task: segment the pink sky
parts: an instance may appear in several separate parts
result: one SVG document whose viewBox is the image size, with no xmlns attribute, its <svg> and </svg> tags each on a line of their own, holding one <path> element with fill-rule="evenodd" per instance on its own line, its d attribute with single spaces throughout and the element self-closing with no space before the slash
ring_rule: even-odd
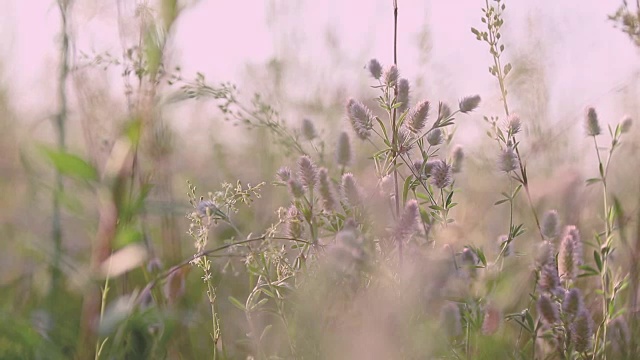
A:
<svg viewBox="0 0 640 360">
<path fill-rule="evenodd" d="M 224 1 L 202 0 L 185 12 L 177 26 L 174 55 L 187 78 L 199 70 L 215 81 L 242 81 L 245 63 L 259 64 L 294 47 L 300 61 L 313 65 L 319 71 L 332 71 L 331 54 L 325 45 L 328 28 L 339 38 L 340 49 L 350 57 L 352 67 L 335 71 L 348 83 L 353 78 L 353 91 L 361 86 L 363 75 L 360 71 L 369 58 L 378 57 L 384 64 L 391 61 L 392 27 L 391 0 L 328 1 Z M 518 1 L 507 1 L 505 37 L 513 46 L 507 49 L 507 57 L 520 50 L 530 41 L 529 24 L 533 21 L 542 42 L 551 99 L 551 116 L 575 116 L 584 106 L 592 104 L 616 121 L 630 109 L 620 108 L 615 89 L 631 84 L 631 75 L 637 70 L 638 54 L 631 42 L 605 18 L 620 4 L 616 0 Z M 433 1 L 417 0 L 399 0 L 400 16 L 398 52 L 401 72 L 412 81 L 421 74 L 444 100 L 475 93 L 483 95 L 486 106 L 496 105 L 496 85 L 486 70 L 490 61 L 485 44 L 477 42 L 468 29 L 472 26 L 480 27 L 482 0 Z M 59 15 L 56 3 L 52 0 L 3 0 L 3 18 L 0 27 L 3 75 L 19 111 L 28 122 L 55 112 L 55 73 Z M 100 53 L 106 51 L 118 56 L 121 51 L 116 24 L 115 0 L 76 1 L 77 13 L 74 19 L 77 50 Z M 427 67 L 420 67 L 416 38 L 426 22 L 429 28 L 432 44 L 432 57 Z M 267 24 L 268 12 L 275 12 L 277 21 L 271 30 Z M 432 94 L 433 89 L 417 89 L 417 93 Z M 301 79 L 300 83 L 290 85 L 304 87 L 306 79 Z M 286 36 L 274 36 L 274 31 Z"/>
</svg>

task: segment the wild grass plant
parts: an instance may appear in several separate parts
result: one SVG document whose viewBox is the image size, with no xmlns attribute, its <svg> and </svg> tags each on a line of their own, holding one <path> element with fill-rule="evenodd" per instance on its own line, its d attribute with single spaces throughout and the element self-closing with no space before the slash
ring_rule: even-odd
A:
<svg viewBox="0 0 640 360">
<path fill-rule="evenodd" d="M 81 122 L 88 155 L 77 155 L 65 140 L 69 105 L 65 85 L 73 79 L 77 91 L 85 89 L 85 71 L 102 62 L 87 57 L 85 66 L 72 66 L 68 57 L 72 34 L 63 20 L 56 147 L 39 146 L 39 155 L 24 155 L 25 173 L 53 169 L 52 247 L 30 250 L 46 263 L 47 289 L 35 292 L 36 276 L 31 273 L 1 286 L 11 299 L 1 298 L 0 358 L 191 359 L 636 359 L 639 355 L 637 318 L 640 246 L 635 192 L 626 192 L 612 174 L 635 129 L 629 116 L 614 126 L 606 126 L 593 106 L 585 110 L 581 137 L 592 143 L 590 176 L 578 186 L 599 195 L 585 197 L 582 209 L 540 200 L 533 183 L 543 177 L 528 142 L 530 119 L 519 116 L 512 102 L 510 75 L 517 71 L 504 40 L 505 0 L 484 0 L 480 26 L 470 33 L 489 48 L 489 80 L 495 80 L 499 113 L 490 113 L 489 96 L 462 94 L 456 104 L 420 96 L 422 91 L 403 75 L 395 40 L 389 65 L 372 58 L 360 75 L 370 87 L 342 101 L 341 128 L 329 131 L 310 117 L 293 124 L 265 95 L 246 96 L 232 83 L 211 84 L 201 73 L 186 79 L 168 56 L 172 30 L 183 9 L 177 1 L 165 0 L 156 8 L 142 1 L 132 11 L 139 34 L 128 40 L 122 59 L 106 61 L 123 72 L 125 95 L 123 117 L 103 150 L 95 146 L 96 123 Z M 222 121 L 238 125 L 239 133 L 259 143 L 259 150 L 215 147 L 219 158 L 198 168 L 195 175 L 176 174 L 182 163 L 193 161 L 194 154 L 180 153 L 176 133 L 166 120 L 174 106 L 196 106 L 196 102 L 216 104 Z M 483 121 L 492 151 L 491 162 L 479 164 L 476 145 L 458 145 L 456 134 L 472 121 Z M 635 42 L 637 17 L 625 4 L 612 17 Z M 85 220 L 85 237 L 66 212 Z M 58 2 L 64 20 L 73 8 L 68 1 Z M 74 236 L 86 241 L 77 252 L 68 243 Z M 394 40 L 400 12 L 393 0 Z M 200 173 L 215 173 L 220 185 Z M 478 188 L 485 197 L 471 197 Z"/>
</svg>

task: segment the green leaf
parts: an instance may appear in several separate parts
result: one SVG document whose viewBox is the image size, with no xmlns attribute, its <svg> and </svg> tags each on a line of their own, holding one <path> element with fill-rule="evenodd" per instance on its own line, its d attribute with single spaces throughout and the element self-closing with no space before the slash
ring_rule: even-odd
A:
<svg viewBox="0 0 640 360">
<path fill-rule="evenodd" d="M 403 195 L 402 200 L 403 198 L 403 203 L 406 203 L 408 194 L 410 187 L 411 182 L 413 178 L 413 175 L 409 175 L 405 180 L 403 188 Z"/>
<path fill-rule="evenodd" d="M 587 186 L 600 182 L 601 182 L 601 179 L 599 178 L 589 178 L 591 179 L 587 179 L 586 182 Z"/>
<path fill-rule="evenodd" d="M 602 273 L 602 261 L 600 255 L 597 250 L 594 250 L 594 259 L 596 263 L 597 268 L 599 271 L 599 273 Z"/>
<path fill-rule="evenodd" d="M 228 299 L 234 306 L 243 311 L 247 310 L 246 309 L 245 305 L 240 302 L 239 300 L 232 296 L 229 296 Z"/>
<path fill-rule="evenodd" d="M 49 147 L 41 146 L 41 150 L 56 169 L 61 174 L 82 180 L 89 181 L 98 181 L 98 174 L 95 168 L 80 157 L 64 151 L 55 150 Z"/>
</svg>

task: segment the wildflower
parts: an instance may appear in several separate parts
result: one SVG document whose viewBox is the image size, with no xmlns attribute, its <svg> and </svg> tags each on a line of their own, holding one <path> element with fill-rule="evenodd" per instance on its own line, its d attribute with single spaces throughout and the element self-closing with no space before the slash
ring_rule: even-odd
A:
<svg viewBox="0 0 640 360">
<path fill-rule="evenodd" d="M 421 160 L 415 160 L 413 164 L 414 171 L 419 175 L 417 176 L 422 176 L 423 165 L 423 161 Z"/>
<path fill-rule="evenodd" d="M 597 114 L 594 108 L 590 106 L 587 110 L 586 119 L 586 125 L 587 135 L 590 136 L 596 136 L 600 134 L 601 134 L 601 130 L 598 119 Z"/>
<path fill-rule="evenodd" d="M 554 249 L 552 244 L 548 241 L 543 241 L 538 247 L 537 251 L 536 260 L 537 264 L 541 267 L 554 261 Z"/>
<path fill-rule="evenodd" d="M 558 212 L 555 210 L 550 210 L 545 212 L 543 216 L 541 227 L 542 232 L 543 236 L 547 239 L 554 239 L 558 235 L 559 229 L 559 221 Z"/>
<path fill-rule="evenodd" d="M 399 112 L 399 114 L 403 114 L 409 107 L 409 95 L 410 87 L 409 83 L 407 79 L 402 78 L 398 82 L 398 89 L 397 102 L 401 104 L 397 109 Z"/>
<path fill-rule="evenodd" d="M 436 164 L 440 161 L 438 160 L 428 160 L 424 166 L 425 170 L 424 170 L 427 177 L 431 176 L 431 173 L 435 164 Z"/>
<path fill-rule="evenodd" d="M 620 125 L 620 129 L 621 133 L 627 133 L 631 128 L 632 124 L 632 120 L 629 116 L 625 116 L 621 122 Z"/>
<path fill-rule="evenodd" d="M 304 195 L 304 188 L 302 184 L 297 180 L 293 178 L 290 178 L 288 182 L 288 187 L 291 194 L 294 198 L 302 198 Z"/>
<path fill-rule="evenodd" d="M 555 323 L 559 320 L 559 316 L 557 307 L 555 303 L 546 295 L 541 295 L 537 302 L 537 309 L 540 317 L 546 324 L 551 325 Z"/>
<path fill-rule="evenodd" d="M 412 134 L 404 128 L 400 128 L 397 134 L 397 138 L 398 152 L 403 153 L 404 153 L 410 150 L 413 146 L 411 142 L 412 140 Z"/>
<path fill-rule="evenodd" d="M 562 305 L 562 309 L 565 315 L 567 315 L 568 319 L 572 319 L 582 310 L 584 306 L 582 297 L 579 288 L 573 288 L 566 293 Z"/>
<path fill-rule="evenodd" d="M 575 280 L 577 273 L 577 267 L 575 243 L 573 239 L 570 235 L 566 235 L 561 242 L 558 257 L 558 269 L 560 277 L 566 280 Z"/>
<path fill-rule="evenodd" d="M 508 146 L 501 150 L 499 161 L 499 168 L 500 170 L 508 173 L 517 169 L 518 165 L 518 159 L 513 147 Z"/>
<path fill-rule="evenodd" d="M 472 111 L 477 108 L 481 100 L 480 96 L 479 95 L 476 95 L 472 96 L 464 97 L 459 103 L 459 108 L 460 112 L 465 113 L 467 113 Z"/>
<path fill-rule="evenodd" d="M 287 167 L 282 167 L 277 171 L 276 175 L 279 180 L 284 182 L 288 182 L 291 178 L 291 170 Z"/>
<path fill-rule="evenodd" d="M 412 132 L 417 133 L 421 132 L 426 124 L 427 119 L 429 111 L 430 105 L 429 101 L 425 100 L 414 106 L 411 110 L 409 114 L 406 122 L 407 126 Z"/>
<path fill-rule="evenodd" d="M 344 196 L 349 204 L 352 206 L 359 206 L 362 202 L 362 197 L 361 192 L 352 173 L 345 173 L 342 178 L 342 189 Z"/>
<path fill-rule="evenodd" d="M 457 305 L 448 301 L 443 307 L 441 311 L 441 322 L 444 329 L 445 333 L 448 337 L 456 337 L 462 334 L 462 327 L 460 311 Z"/>
<path fill-rule="evenodd" d="M 399 72 L 396 65 L 391 65 L 386 71 L 384 75 L 384 80 L 386 85 L 390 87 L 391 87 L 395 86 L 398 80 L 399 76 Z"/>
<path fill-rule="evenodd" d="M 363 104 L 359 101 L 353 99 L 349 99 L 347 106 L 347 113 L 348 117 L 357 136 L 362 140 L 366 140 L 370 135 L 371 130 L 373 127 L 373 123 L 374 117 L 370 110 Z"/>
<path fill-rule="evenodd" d="M 432 182 L 437 188 L 442 189 L 452 184 L 452 170 L 451 166 L 442 160 L 437 160 L 433 165 L 430 173 L 432 177 Z"/>
<path fill-rule="evenodd" d="M 331 211 L 335 208 L 336 200 L 333 188 L 331 183 L 328 177 L 328 172 L 326 168 L 321 168 L 318 173 L 319 183 L 319 193 L 323 206 L 326 211 Z"/>
<path fill-rule="evenodd" d="M 368 70 L 369 70 L 372 77 L 379 80 L 382 74 L 382 67 L 380 63 L 379 63 L 377 59 L 371 59 L 369 62 L 368 66 Z"/>
<path fill-rule="evenodd" d="M 394 192 L 394 188 L 393 179 L 391 175 L 387 175 L 380 179 L 379 186 L 380 194 L 383 196 L 388 196 Z"/>
<path fill-rule="evenodd" d="M 512 114 L 508 117 L 507 122 L 507 128 L 508 132 L 510 135 L 514 135 L 520 132 L 521 128 L 521 121 L 518 115 L 514 114 Z"/>
<path fill-rule="evenodd" d="M 453 173 L 459 173 L 461 170 L 462 166 L 462 162 L 464 158 L 464 154 L 463 147 L 460 145 L 456 145 L 453 150 L 452 153 L 452 159 L 453 157 L 452 165 Z"/>
<path fill-rule="evenodd" d="M 336 161 L 339 165 L 343 166 L 347 166 L 351 163 L 352 157 L 350 141 L 348 134 L 346 132 L 342 132 L 339 136 L 336 149 Z"/>
<path fill-rule="evenodd" d="M 432 146 L 436 146 L 442 144 L 442 143 L 444 139 L 442 131 L 440 128 L 436 128 L 432 130 L 427 134 L 427 142 Z"/>
<path fill-rule="evenodd" d="M 302 235 L 303 227 L 303 220 L 302 215 L 298 209 L 295 205 L 291 205 L 287 212 L 286 231 L 286 235 L 291 238 L 297 239 Z"/>
<path fill-rule="evenodd" d="M 579 353 L 583 353 L 589 349 L 591 345 L 591 340 L 593 333 L 593 321 L 588 311 L 584 308 L 579 311 L 579 312 L 573 321 L 570 325 L 570 331 L 571 339 L 574 345 L 575 350 Z"/>
<path fill-rule="evenodd" d="M 304 137 L 308 140 L 312 140 L 317 137 L 317 133 L 314 125 L 312 121 L 306 118 L 304 118 L 302 124 L 302 133 Z"/>
<path fill-rule="evenodd" d="M 574 256 L 577 266 L 583 265 L 582 253 L 583 255 L 583 248 L 580 233 L 577 227 L 572 225 L 570 225 L 565 228 L 564 235 L 571 237 L 573 242 Z"/>
<path fill-rule="evenodd" d="M 418 204 L 416 200 L 412 199 L 412 200 L 407 201 L 403 212 L 397 223 L 394 235 L 397 240 L 403 242 L 405 241 L 414 233 L 416 228 L 417 228 L 419 216 L 419 208 Z"/>
<path fill-rule="evenodd" d="M 552 260 L 551 261 L 542 266 L 540 273 L 540 279 L 539 281 L 541 289 L 551 293 L 556 293 L 560 285 L 560 281 L 558 273 L 558 270 Z"/>
<path fill-rule="evenodd" d="M 303 186 L 308 189 L 313 189 L 313 188 L 317 182 L 317 170 L 316 166 L 308 156 L 304 155 L 298 160 L 299 174 L 300 179 Z"/>
</svg>

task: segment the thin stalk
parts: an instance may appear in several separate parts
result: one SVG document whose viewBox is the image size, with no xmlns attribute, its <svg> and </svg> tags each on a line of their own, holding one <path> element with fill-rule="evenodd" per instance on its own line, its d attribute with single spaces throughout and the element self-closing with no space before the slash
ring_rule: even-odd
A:
<svg viewBox="0 0 640 360">
<path fill-rule="evenodd" d="M 398 182 L 397 159 L 397 142 L 398 138 L 397 119 L 397 109 L 393 107 L 392 114 L 392 145 L 393 169 L 394 187 L 395 213 L 397 219 L 400 213 L 399 184 Z M 393 49 L 394 65 L 397 65 L 397 29 L 398 9 L 397 0 L 393 0 L 394 16 L 394 40 Z M 398 240 L 399 266 L 402 267 L 403 259 L 403 245 L 401 240 Z M 394 97 L 397 98 L 398 93 L 397 84 L 394 84 Z"/>
<path fill-rule="evenodd" d="M 60 49 L 61 59 L 58 77 L 58 93 L 59 109 L 55 119 L 56 136 L 58 151 L 63 152 L 66 147 L 66 122 L 68 110 L 68 106 L 66 86 L 69 73 L 69 45 L 68 22 L 68 10 L 70 1 L 60 0 L 58 2 L 61 18 L 62 41 Z M 61 195 L 64 190 L 63 177 L 59 170 L 56 170 L 55 180 L 55 184 L 53 192 L 52 236 L 54 251 L 54 255 L 51 270 L 51 295 L 53 300 L 60 287 L 61 275 L 60 266 L 62 255 L 62 240 L 63 236 L 61 220 Z"/>
</svg>

